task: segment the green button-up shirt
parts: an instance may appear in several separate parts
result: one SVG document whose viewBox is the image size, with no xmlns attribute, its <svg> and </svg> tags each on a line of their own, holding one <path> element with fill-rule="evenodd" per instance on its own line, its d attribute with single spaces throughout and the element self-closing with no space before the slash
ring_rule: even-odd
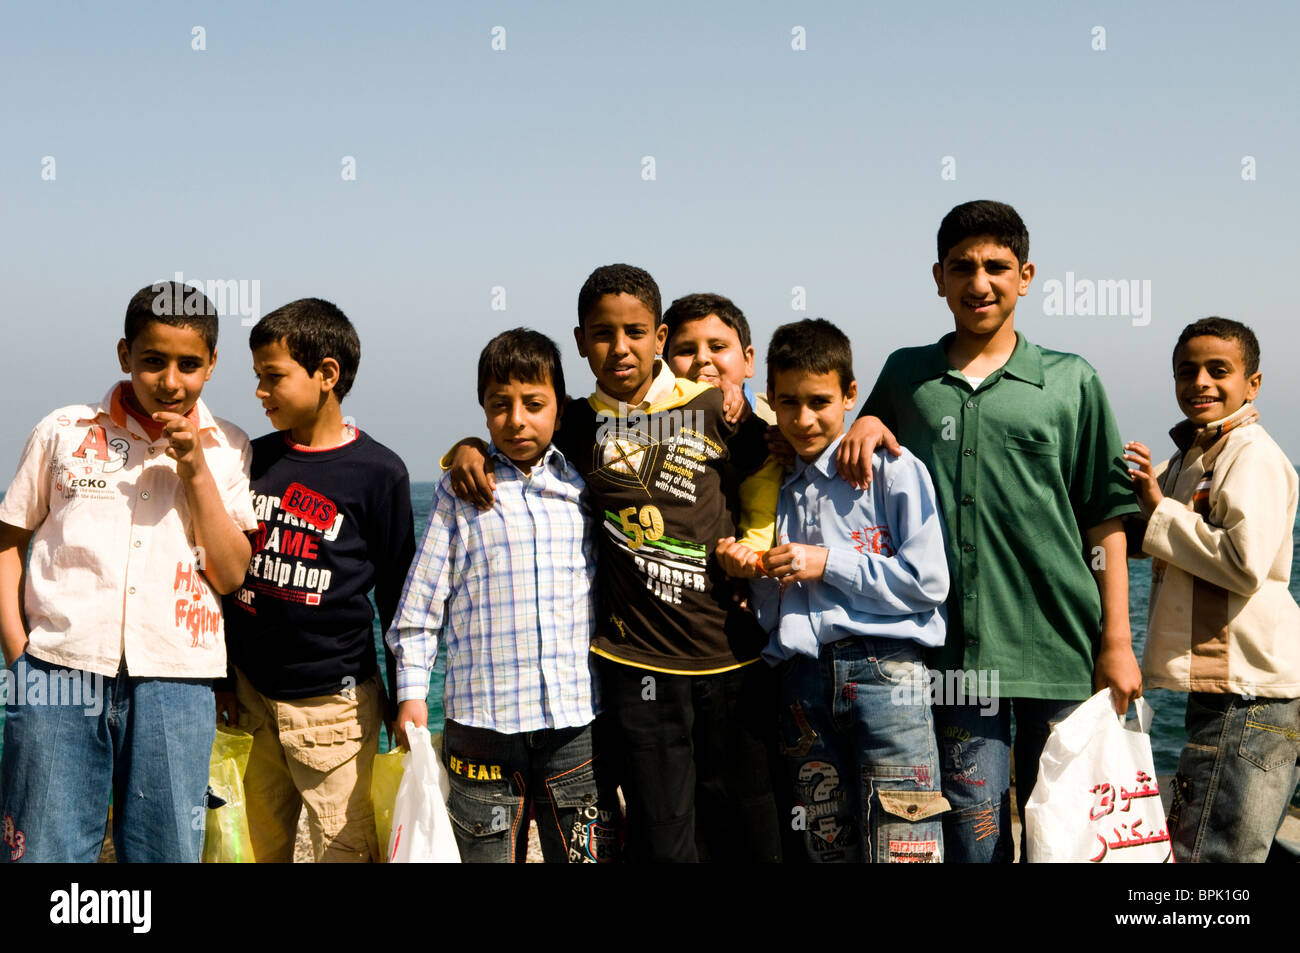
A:
<svg viewBox="0 0 1300 953">
<path fill-rule="evenodd" d="M 951 581 L 948 636 L 930 663 L 943 670 L 984 670 L 1001 697 L 1080 699 L 1091 696 L 1093 662 L 1100 638 L 1101 604 L 1084 532 L 1111 518 L 1139 511 L 1122 458 L 1122 441 L 1097 372 L 1080 356 L 1039 348 L 1017 333 L 1017 344 L 1008 362 L 975 388 L 949 364 L 945 351 L 952 334 L 931 345 L 898 350 L 890 356 L 861 413 L 877 416 L 930 470 L 944 520 Z"/>
</svg>

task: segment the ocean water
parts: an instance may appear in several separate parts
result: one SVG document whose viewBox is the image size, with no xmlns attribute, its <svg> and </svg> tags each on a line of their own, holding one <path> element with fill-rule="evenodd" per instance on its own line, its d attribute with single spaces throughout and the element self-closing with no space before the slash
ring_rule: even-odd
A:
<svg viewBox="0 0 1300 953">
<path fill-rule="evenodd" d="M 1171 774 L 1176 770 L 1178 757 L 1186 738 L 1184 726 L 1185 696 L 1178 693 L 1155 689 L 1144 693 L 1154 712 L 1151 734 L 1154 761 L 1158 774 Z M 1130 617 L 1136 652 L 1140 661 L 1146 630 L 1146 620 L 1150 586 L 1150 560 L 1130 560 Z M 442 700 L 445 659 L 440 652 L 431 682 L 428 700 L 430 730 L 440 730 L 444 719 Z M 435 483 L 413 483 L 412 500 L 417 542 L 422 539 L 428 520 Z M 1300 517 L 1293 529 L 1293 563 L 1290 592 L 1300 600 Z M 377 619 L 373 627 L 376 649 L 382 655 L 382 635 Z M 0 708 L 0 725 L 4 711 Z"/>
</svg>

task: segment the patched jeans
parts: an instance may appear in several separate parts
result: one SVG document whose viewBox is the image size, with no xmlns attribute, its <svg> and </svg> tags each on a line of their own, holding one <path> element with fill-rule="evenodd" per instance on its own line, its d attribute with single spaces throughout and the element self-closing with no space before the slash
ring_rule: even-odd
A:
<svg viewBox="0 0 1300 953">
<path fill-rule="evenodd" d="M 466 726 L 448 719 L 444 726 L 443 753 L 451 788 L 447 806 L 463 863 L 524 862 L 530 806 L 535 813 L 543 859 L 549 863 L 590 863 L 615 861 L 618 855 L 619 811 L 615 783 L 602 762 L 592 757 L 593 725 L 510 734 Z"/>
<path fill-rule="evenodd" d="M 1021 825 L 1021 856 L 1025 854 L 1024 809 L 1036 782 L 1041 755 L 1052 726 L 1066 718 L 1082 702 L 1073 700 L 1005 698 L 987 700 L 982 704 L 935 705 L 934 716 L 942 759 L 942 789 L 951 807 L 943 822 L 948 863 L 1012 862 L 1014 856 L 1010 817 L 1011 711 L 1016 719 L 1015 752 L 1017 802 Z"/>
<path fill-rule="evenodd" d="M 215 733 L 215 709 L 210 680 L 132 678 L 123 671 L 111 678 L 56 666 L 25 653 L 7 670 L 3 758 L 0 762 L 0 821 L 3 825 L 0 861 L 94 863 L 100 855 L 111 798 L 113 803 L 113 840 L 118 862 L 199 862 L 203 843 L 210 755 Z"/>
<path fill-rule="evenodd" d="M 1245 698 L 1234 694 L 1192 693 L 1188 697 L 1186 724 L 1188 743 L 1181 753 L 1168 822 L 1176 862 L 1264 862 L 1300 780 L 1300 699 Z"/>
<path fill-rule="evenodd" d="M 929 700 L 929 685 L 920 647 L 913 641 L 857 637 L 822 646 L 819 658 L 799 656 L 782 664 L 781 744 L 793 777 L 795 808 L 791 821 L 802 833 L 809 859 L 814 862 L 941 862 L 943 855 L 942 815 L 948 806 L 940 790 L 939 761 Z"/>
</svg>

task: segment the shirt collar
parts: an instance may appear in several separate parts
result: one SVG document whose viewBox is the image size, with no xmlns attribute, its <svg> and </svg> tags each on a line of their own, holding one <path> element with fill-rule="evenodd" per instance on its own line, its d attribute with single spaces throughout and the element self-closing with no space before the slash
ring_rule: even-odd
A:
<svg viewBox="0 0 1300 953">
<path fill-rule="evenodd" d="M 105 417 L 116 426 L 127 431 L 136 438 L 152 442 L 139 423 L 127 411 L 123 397 L 124 389 L 131 386 L 129 381 L 121 381 L 113 385 L 100 403 L 92 408 L 91 419 Z M 217 429 L 217 424 L 200 397 L 185 416 L 191 421 L 197 423 L 200 432 Z"/>
<path fill-rule="evenodd" d="M 841 434 L 812 462 L 806 462 L 800 457 L 796 455 L 794 468 L 782 483 L 783 488 L 800 479 L 806 477 L 810 482 L 816 478 L 815 473 L 825 478 L 830 478 L 836 474 L 836 453 L 845 435 Z M 809 469 L 814 473 L 808 474 Z"/>
<path fill-rule="evenodd" d="M 557 475 L 562 475 L 568 467 L 568 463 L 563 453 L 552 442 L 537 465 L 547 468 Z M 523 471 L 518 464 L 493 443 L 488 442 L 488 455 L 494 457 L 503 464 L 511 468 L 525 478 L 532 474 Z"/>
<path fill-rule="evenodd" d="M 1042 388 L 1044 383 L 1042 353 L 1017 330 L 1017 343 L 1010 357 L 1000 370 L 1005 374 Z M 949 363 L 946 352 L 948 345 L 955 337 L 955 332 L 950 332 L 924 352 L 913 374 L 913 381 L 918 382 L 950 374 L 957 378 L 959 374 Z M 984 378 L 992 377 L 997 371 Z M 965 380 L 964 374 L 959 378 Z"/>
<path fill-rule="evenodd" d="M 646 410 L 655 405 L 661 403 L 671 397 L 676 384 L 676 376 L 664 361 L 656 359 L 653 380 L 643 399 L 635 405 L 627 404 L 628 410 Z M 610 396 L 597 385 L 595 389 L 595 396 L 598 401 L 612 408 L 620 407 L 620 401 Z"/>
<path fill-rule="evenodd" d="M 1258 419 L 1259 414 L 1252 402 L 1247 401 L 1242 407 L 1227 417 L 1201 426 L 1190 420 L 1182 420 L 1168 432 L 1179 451 L 1185 454 L 1194 444 L 1204 447 L 1211 445 L 1224 434 L 1234 429 L 1255 423 Z"/>
</svg>

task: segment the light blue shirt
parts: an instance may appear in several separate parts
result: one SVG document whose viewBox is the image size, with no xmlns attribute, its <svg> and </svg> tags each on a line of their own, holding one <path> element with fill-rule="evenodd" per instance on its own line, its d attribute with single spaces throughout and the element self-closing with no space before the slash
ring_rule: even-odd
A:
<svg viewBox="0 0 1300 953">
<path fill-rule="evenodd" d="M 762 655 L 773 664 L 798 654 L 817 657 L 821 646 L 854 636 L 911 639 L 929 648 L 943 644 L 946 632 L 945 601 L 950 587 L 943 532 L 932 482 L 924 466 L 906 448 L 898 458 L 881 449 L 874 456 L 871 488 L 860 492 L 841 479 L 835 469 L 835 455 L 842 437 L 833 442 L 812 464 L 797 459 L 793 473 L 783 481 L 777 512 L 777 545 L 800 543 L 829 549 L 822 580 L 788 585 L 783 592 L 773 579 L 754 580 L 753 603 L 760 621 L 773 636 Z"/>
</svg>

